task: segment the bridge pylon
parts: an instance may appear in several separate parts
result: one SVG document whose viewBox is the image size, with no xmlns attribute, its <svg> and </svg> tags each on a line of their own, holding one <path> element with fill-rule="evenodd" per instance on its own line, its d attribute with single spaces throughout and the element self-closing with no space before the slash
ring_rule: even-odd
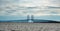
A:
<svg viewBox="0 0 60 31">
<path fill-rule="evenodd" d="M 33 22 L 34 16 L 32 15 L 27 15 L 27 21 L 29 22 Z"/>
</svg>

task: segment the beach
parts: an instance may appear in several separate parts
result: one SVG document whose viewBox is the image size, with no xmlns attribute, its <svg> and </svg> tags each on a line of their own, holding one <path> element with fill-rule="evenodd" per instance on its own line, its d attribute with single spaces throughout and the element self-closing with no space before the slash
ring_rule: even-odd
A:
<svg viewBox="0 0 60 31">
<path fill-rule="evenodd" d="M 60 31 L 60 23 L 22 23 L 10 22 L 3 22 L 5 23 L 1 22 L 0 25 L 0 31 Z"/>
</svg>

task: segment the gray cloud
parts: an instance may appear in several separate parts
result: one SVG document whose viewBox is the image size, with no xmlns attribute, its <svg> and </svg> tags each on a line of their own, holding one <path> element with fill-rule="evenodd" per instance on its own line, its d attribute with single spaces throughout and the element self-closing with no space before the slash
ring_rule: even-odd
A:
<svg viewBox="0 0 60 31">
<path fill-rule="evenodd" d="M 56 6 L 60 7 L 60 1 L 59 3 L 60 0 L 0 0 L 0 15 L 23 15 L 34 14 L 35 15 L 40 14 L 38 15 L 47 14 L 60 14 L 60 9 L 55 9 L 57 10 L 52 9 L 48 9 L 47 5 L 48 6 L 52 6 L 56 7 Z M 30 7 L 30 8 L 29 9 L 29 7 Z"/>
</svg>

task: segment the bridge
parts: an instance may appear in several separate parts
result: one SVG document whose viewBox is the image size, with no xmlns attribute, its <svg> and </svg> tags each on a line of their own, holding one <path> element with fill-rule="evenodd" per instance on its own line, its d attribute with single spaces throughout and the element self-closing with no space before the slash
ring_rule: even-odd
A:
<svg viewBox="0 0 60 31">
<path fill-rule="evenodd" d="M 33 22 L 34 16 L 33 15 L 29 16 L 31 15 L 27 15 L 27 18 L 28 22 Z"/>
<path fill-rule="evenodd" d="M 29 22 L 40 23 L 60 23 L 60 22 L 52 20 L 48 20 L 40 19 L 34 19 L 34 15 L 27 15 L 27 21 Z"/>
<path fill-rule="evenodd" d="M 0 21 L 1 22 L 18 22 L 25 23 L 29 22 L 34 23 L 60 23 L 60 22 L 56 21 L 50 20 L 38 19 L 34 19 L 34 15 L 27 15 L 26 19 L 14 20 L 2 21 Z"/>
</svg>

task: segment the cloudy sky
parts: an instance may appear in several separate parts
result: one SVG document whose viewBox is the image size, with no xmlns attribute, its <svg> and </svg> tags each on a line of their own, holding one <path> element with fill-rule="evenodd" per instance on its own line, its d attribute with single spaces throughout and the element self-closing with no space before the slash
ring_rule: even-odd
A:
<svg viewBox="0 0 60 31">
<path fill-rule="evenodd" d="M 27 15 L 34 15 L 35 17 L 42 17 L 43 20 L 43 16 L 44 18 L 49 18 L 50 19 L 50 16 L 52 19 L 60 20 L 58 19 L 58 15 L 60 17 L 60 0 L 0 0 L 0 20 L 7 20 L 8 19 L 9 20 L 9 19 L 12 19 L 13 16 L 13 19 L 21 19 L 23 17 L 23 18 L 26 17 Z M 48 17 L 46 17 L 47 15 Z M 51 16 L 54 16 L 54 17 Z M 56 18 L 53 18 L 56 17 Z M 44 16 L 45 16 L 45 17 Z"/>
</svg>

